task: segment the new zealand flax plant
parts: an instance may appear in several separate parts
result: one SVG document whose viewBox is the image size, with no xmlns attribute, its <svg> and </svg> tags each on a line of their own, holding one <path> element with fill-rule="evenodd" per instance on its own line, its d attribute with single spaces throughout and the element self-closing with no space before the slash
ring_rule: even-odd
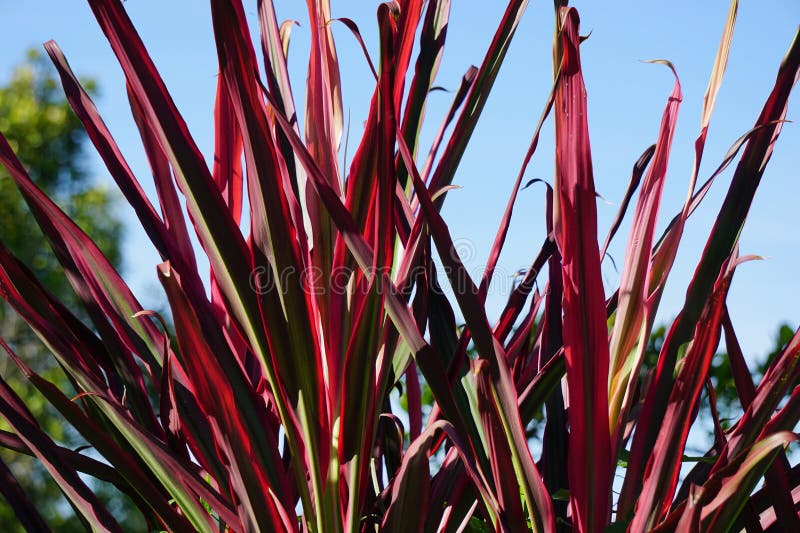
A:
<svg viewBox="0 0 800 533">
<path fill-rule="evenodd" d="M 420 145 L 419 133 L 446 39 L 450 0 L 401 0 L 378 5 L 379 45 L 372 53 L 375 85 L 363 136 L 348 169 L 339 164 L 343 127 L 340 77 L 328 0 L 307 0 L 311 46 L 303 103 L 294 98 L 287 67 L 288 25 L 280 25 L 271 0 L 258 0 L 258 38 L 253 40 L 240 0 L 210 0 L 219 63 L 213 167 L 208 167 L 119 0 L 88 0 L 125 74 L 131 107 L 152 172 L 159 204 L 147 197 L 56 43 L 45 44 L 72 107 L 162 259 L 156 271 L 169 305 L 169 320 L 143 307 L 93 242 L 33 183 L 6 140 L 0 136 L 0 160 L 30 206 L 84 308 L 80 314 L 59 302 L 5 246 L 0 246 L 0 294 L 45 343 L 70 379 L 63 389 L 42 378 L 14 353 L 14 338 L 1 341 L 6 354 L 87 442 L 79 451 L 64 448 L 44 433 L 20 397 L 0 379 L 0 411 L 7 423 L 0 446 L 38 457 L 90 530 L 119 531 L 122 527 L 92 492 L 92 478 L 112 484 L 138 507 L 152 531 L 582 531 L 762 531 L 800 531 L 797 507 L 800 471 L 785 454 L 800 416 L 800 389 L 790 390 L 800 374 L 799 330 L 756 384 L 743 358 L 726 307 L 726 296 L 738 265 L 737 239 L 784 122 L 789 94 L 800 72 L 800 39 L 793 40 L 759 116 L 706 181 L 699 180 L 706 135 L 727 62 L 738 6 L 732 0 L 704 101 L 686 201 L 659 237 L 655 228 L 682 94 L 676 75 L 655 142 L 635 163 L 622 209 L 600 247 L 577 11 L 556 0 L 553 85 L 518 176 L 509 178 L 510 196 L 480 280 L 467 272 L 440 212 L 527 2 L 510 0 L 480 67 L 467 70 L 432 147 Z M 548 118 L 556 128 L 555 169 L 546 197 L 547 237 L 495 323 L 490 322 L 484 305 L 525 170 Z M 654 319 L 687 220 L 721 171 L 738 161 L 679 313 L 671 323 L 654 367 L 641 364 Z M 744 415 L 724 432 L 717 421 L 715 443 L 693 469 L 681 471 L 687 438 L 705 388 L 713 398 L 709 365 L 723 334 Z M 600 260 L 630 205 L 633 209 L 618 289 L 604 289 Z M 0 490 L 31 532 L 49 529 L 5 464 Z M 528 428 L 544 412 L 542 445 L 530 446 Z M 211 273 L 198 270 L 197 253 L 207 255 Z M 406 415 L 388 396 L 400 388 Z M 433 407 L 423 407 L 422 390 L 432 390 Z M 348 19 L 340 19 L 360 39 L 359 29 Z M 191 246 L 189 232 L 195 232 L 201 248 Z"/>
</svg>

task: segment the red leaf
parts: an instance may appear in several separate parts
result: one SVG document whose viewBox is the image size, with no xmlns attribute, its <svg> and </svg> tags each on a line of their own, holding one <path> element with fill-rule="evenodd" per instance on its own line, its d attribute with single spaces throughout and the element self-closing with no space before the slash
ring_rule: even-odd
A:
<svg viewBox="0 0 800 533">
<path fill-rule="evenodd" d="M 712 358 L 720 340 L 722 315 L 736 260 L 732 258 L 726 270 L 717 281 L 712 295 L 696 328 L 693 341 L 687 352 L 684 362 L 671 393 L 664 418 L 659 425 L 660 430 L 654 447 L 651 451 L 641 491 L 636 504 L 635 513 L 631 529 L 644 531 L 655 526 L 666 513 L 672 500 L 677 483 L 683 452 L 702 389 L 706 381 Z"/>
<path fill-rule="evenodd" d="M 575 9 L 563 9 L 560 14 L 562 18 L 561 42 L 564 52 L 561 67 L 561 81 L 556 93 L 555 113 L 556 135 L 556 192 L 555 235 L 561 255 L 564 285 L 563 308 L 564 317 L 563 334 L 569 393 L 570 448 L 569 473 L 572 515 L 575 527 L 583 531 L 597 531 L 605 527 L 610 518 L 610 494 L 614 462 L 612 457 L 608 420 L 608 380 L 609 356 L 604 295 L 597 235 L 596 195 L 593 179 L 587 119 L 586 96 L 580 64 L 578 24 L 580 19 Z"/>
<path fill-rule="evenodd" d="M 234 220 L 237 224 L 241 221 L 242 207 L 242 191 L 243 181 L 241 160 L 242 152 L 242 133 L 236 121 L 235 110 L 232 104 L 224 76 L 220 75 L 218 79 L 215 109 L 215 139 L 214 162 L 212 175 L 226 201 Z"/>
</svg>

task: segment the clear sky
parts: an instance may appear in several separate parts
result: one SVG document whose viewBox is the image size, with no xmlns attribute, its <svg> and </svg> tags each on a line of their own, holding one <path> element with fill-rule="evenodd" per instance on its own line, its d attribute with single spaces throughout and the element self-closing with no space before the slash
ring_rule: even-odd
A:
<svg viewBox="0 0 800 533">
<path fill-rule="evenodd" d="M 686 194 L 703 95 L 728 9 L 728 0 L 652 2 L 612 0 L 603 2 L 573 1 L 581 14 L 583 34 L 592 33 L 581 49 L 589 100 L 589 120 L 597 189 L 607 201 L 598 201 L 601 241 L 618 207 L 636 158 L 654 139 L 672 82 L 670 71 L 660 65 L 643 64 L 641 60 L 663 58 L 675 63 L 684 94 L 661 213 L 660 229 L 680 207 Z M 473 272 L 479 275 L 509 192 L 551 84 L 552 2 L 531 1 L 455 182 L 464 188 L 450 193 L 443 213 Z M 741 253 L 763 255 L 769 260 L 740 266 L 728 301 L 746 355 L 761 355 L 771 344 L 778 322 L 800 325 L 800 283 L 796 280 L 800 255 L 799 208 L 800 124 L 786 124 L 741 238 Z M 147 193 L 155 196 L 148 169 L 130 113 L 120 70 L 85 1 L 76 0 L 0 0 L 4 31 L 0 33 L 0 82 L 6 80 L 27 49 L 55 38 L 79 75 L 96 78 L 101 90 L 98 107 Z M 200 0 L 128 0 L 124 3 L 208 161 L 213 156 L 213 104 L 217 70 L 208 3 Z M 751 128 L 773 84 L 778 66 L 800 22 L 800 3 L 796 0 L 743 0 L 741 5 L 729 66 L 712 121 L 700 179 L 708 177 L 735 139 Z M 499 1 L 455 0 L 438 85 L 454 90 L 469 64 L 479 64 L 506 3 Z M 497 281 L 489 297 L 489 311 L 495 316 L 503 304 L 513 273 L 529 264 L 544 236 L 543 189 L 533 187 L 520 194 Z M 717 182 L 701 209 L 692 217 L 661 306 L 660 321 L 670 319 L 680 307 L 688 283 L 730 179 L 732 166 Z M 351 113 L 351 148 L 360 134 L 373 86 L 359 46 L 342 25 L 334 28 L 342 69 L 345 109 Z M 123 219 L 130 223 L 124 248 L 126 277 L 145 305 L 159 301 L 155 269 L 158 258 L 126 205 L 121 205 Z M 301 0 L 275 0 L 279 18 L 302 21 L 293 31 L 289 62 L 296 92 L 303 85 L 308 35 L 304 4 Z M 333 17 L 349 17 L 357 22 L 374 58 L 377 46 L 375 15 L 377 1 L 332 1 Z M 527 176 L 552 180 L 552 123 L 548 124 Z M 452 96 L 435 92 L 431 97 L 425 140 L 436 129 Z M 620 265 L 628 230 L 627 219 L 610 251 Z M 603 264 L 607 291 L 617 286 L 618 275 L 608 261 Z M 98 181 L 114 186 L 97 156 L 92 163 Z M 800 96 L 793 94 L 787 119 L 799 120 Z M 244 1 L 252 30 L 256 30 L 256 1 Z"/>
</svg>

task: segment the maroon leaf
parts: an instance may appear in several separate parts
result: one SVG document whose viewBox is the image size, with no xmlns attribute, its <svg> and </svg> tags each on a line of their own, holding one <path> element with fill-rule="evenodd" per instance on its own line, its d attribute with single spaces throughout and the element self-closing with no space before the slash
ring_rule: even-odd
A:
<svg viewBox="0 0 800 533">
<path fill-rule="evenodd" d="M 563 306 L 564 319 L 563 332 L 569 394 L 570 454 L 569 470 L 571 507 L 575 526 L 580 530 L 595 531 L 604 528 L 610 517 L 609 497 L 614 462 L 612 457 L 608 420 L 608 381 L 609 353 L 605 315 L 605 301 L 600 267 L 595 196 L 588 131 L 585 89 L 581 72 L 578 29 L 579 17 L 574 9 L 564 9 L 559 14 L 562 18 L 561 43 L 563 47 L 560 84 L 557 89 L 555 107 L 556 141 L 556 190 L 555 234 L 561 256 L 564 285 Z"/>
</svg>

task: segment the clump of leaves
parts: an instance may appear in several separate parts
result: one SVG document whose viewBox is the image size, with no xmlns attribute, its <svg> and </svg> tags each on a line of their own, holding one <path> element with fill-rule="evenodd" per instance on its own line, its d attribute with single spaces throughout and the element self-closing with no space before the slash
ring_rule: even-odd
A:
<svg viewBox="0 0 800 533">
<path fill-rule="evenodd" d="M 602 285 L 592 164 L 581 62 L 578 12 L 557 1 L 553 87 L 501 221 L 482 279 L 472 279 L 456 250 L 441 208 L 527 2 L 510 0 L 481 66 L 468 70 L 428 158 L 418 163 L 419 129 L 446 38 L 450 1 L 407 0 L 380 4 L 376 81 L 365 131 L 348 169 L 338 164 L 343 118 L 337 58 L 327 0 L 309 0 L 310 56 L 301 131 L 286 64 L 286 38 L 270 0 L 258 1 L 260 43 L 265 69 L 261 72 L 241 1 L 211 0 L 219 64 L 214 165 L 209 169 L 119 0 L 88 1 L 125 73 L 132 107 L 159 194 L 157 208 L 146 196 L 57 45 L 46 44 L 73 108 L 164 261 L 156 268 L 174 320 L 174 344 L 159 316 L 143 309 L 95 244 L 36 187 L 5 141 L 0 140 L 0 157 L 48 237 L 91 320 L 87 325 L 43 288 L 27 267 L 0 247 L 0 286 L 3 296 L 47 343 L 80 392 L 72 399 L 29 369 L 4 341 L 7 353 L 103 459 L 60 447 L 42 431 L 21 400 L 0 381 L 0 410 L 14 430 L 3 441 L 38 457 L 91 528 L 116 531 L 120 527 L 77 473 L 107 480 L 135 501 L 151 527 L 175 531 L 361 531 L 552 530 L 569 525 L 579 531 L 600 531 L 611 523 L 634 530 L 726 530 L 737 523 L 794 528 L 798 521 L 792 496 L 796 475 L 783 454 L 799 416 L 800 391 L 779 405 L 799 370 L 800 332 L 783 349 L 756 385 L 742 360 L 731 361 L 744 414 L 677 488 L 685 443 L 727 315 L 724 302 L 737 265 L 737 238 L 784 121 L 788 97 L 800 70 L 800 39 L 794 39 L 754 128 L 739 140 L 707 183 L 696 186 L 706 134 L 726 64 L 738 6 L 733 0 L 705 99 L 687 202 L 658 240 L 656 222 L 682 93 L 677 79 L 667 102 L 656 143 L 635 163 L 628 199 L 634 208 L 619 290 L 607 296 Z M 484 305 L 527 163 L 536 148 L 541 126 L 552 114 L 556 135 L 555 177 L 546 202 L 548 237 L 496 323 L 490 324 Z M 639 372 L 656 311 L 687 220 L 714 178 L 742 153 L 680 313 L 666 333 L 653 372 Z M 2 490 L 31 528 L 45 525 L 10 478 Z M 535 461 L 526 436 L 527 425 L 544 406 L 546 423 L 539 460 Z M 398 382 L 405 385 L 409 435 L 387 397 Z M 193 229 L 212 267 L 209 278 L 198 270 L 188 231 Z M 433 393 L 435 405 L 424 417 L 419 373 Z M 624 456 L 624 481 L 618 497 L 611 487 Z M 534 291 L 534 281 L 547 267 L 547 291 Z M 453 286 L 454 302 L 442 296 L 442 283 Z M 456 306 L 466 325 L 456 328 Z"/>
<path fill-rule="evenodd" d="M 31 50 L 0 88 L 0 129 L 37 185 L 67 211 L 72 219 L 89 233 L 113 265 L 120 265 L 121 223 L 115 212 L 115 195 L 108 187 L 94 182 L 86 164 L 88 141 L 80 121 L 72 112 L 58 81 L 56 71 L 43 53 Z M 77 310 L 77 299 L 44 235 L 36 225 L 22 196 L 4 168 L 0 166 L 0 226 L 4 245 L 29 266 L 41 282 L 67 305 Z M 51 526 L 61 532 L 83 531 L 84 527 L 38 460 L 7 449 L 0 449 L 0 460 L 6 464 Z M 36 371 L 60 386 L 69 386 L 69 382 L 58 364 L 32 331 L 4 301 L 0 301 L 0 337 L 13 340 L 14 349 Z M 61 416 L 16 369 L 14 364 L 4 353 L 0 358 L 0 373 L 14 390 L 24 398 L 26 404 L 49 435 L 64 445 L 75 448 L 84 444 L 83 439 L 64 423 Z M 101 483 L 94 483 L 95 492 L 103 501 L 117 500 L 113 512 L 126 527 L 133 525 L 125 520 L 125 499 L 119 498 L 117 489 L 106 490 Z M 0 530 L 11 532 L 24 531 L 12 508 L 0 504 Z M 83 84 L 91 95 L 95 92 L 93 80 L 83 80 Z M 0 418 L 0 430 L 11 429 Z M 136 519 L 140 515 L 135 511 L 129 515 Z"/>
</svg>

